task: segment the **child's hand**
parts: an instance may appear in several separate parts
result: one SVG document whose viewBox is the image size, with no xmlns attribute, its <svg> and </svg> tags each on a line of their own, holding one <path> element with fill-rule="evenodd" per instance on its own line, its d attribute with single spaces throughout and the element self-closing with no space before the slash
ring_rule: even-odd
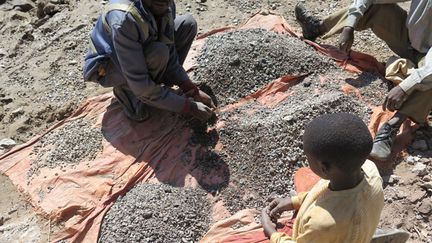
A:
<svg viewBox="0 0 432 243">
<path fill-rule="evenodd" d="M 279 198 L 275 199 L 269 204 L 268 209 L 270 210 L 269 215 L 272 218 L 277 218 L 281 216 L 279 215 L 286 211 L 294 210 L 291 199 L 289 197 L 287 198 Z"/>
<path fill-rule="evenodd" d="M 261 219 L 261 223 L 262 223 L 265 235 L 270 238 L 272 234 L 276 232 L 276 224 L 272 222 L 272 221 L 269 215 L 269 208 L 267 207 L 262 210 Z"/>
</svg>

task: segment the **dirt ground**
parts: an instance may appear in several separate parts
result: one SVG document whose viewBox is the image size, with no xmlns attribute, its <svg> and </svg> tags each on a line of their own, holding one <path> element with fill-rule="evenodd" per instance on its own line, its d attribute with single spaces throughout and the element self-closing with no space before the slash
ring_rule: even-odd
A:
<svg viewBox="0 0 432 243">
<path fill-rule="evenodd" d="M 85 1 L 73 0 L 6 0 L 0 7 L 0 88 L 0 139 L 11 138 L 19 145 L 71 114 L 85 98 L 110 91 L 91 83 L 84 83 L 82 79 L 82 65 L 88 42 L 88 35 L 105 2 L 96 0 Z M 413 149 L 407 158 L 397 163 L 392 175 L 384 177 L 386 181 L 385 188 L 386 205 L 382 214 L 380 226 L 406 229 L 411 233 L 410 242 L 432 242 L 432 215 L 431 184 L 432 160 L 430 154 Z M 265 9 L 281 13 L 294 28 L 300 28 L 294 19 L 293 10 L 297 0 L 209 0 L 205 1 L 185 0 L 176 0 L 179 14 L 189 12 L 193 14 L 198 21 L 200 34 L 219 27 L 238 25 L 260 10 Z M 24 195 L 20 195 L 5 176 L 0 175 L 0 242 L 20 241 L 25 242 L 47 242 L 55 228 L 48 220 L 36 215 L 24 199 Z M 354 49 L 372 54 L 380 61 L 385 62 L 392 53 L 385 45 L 369 31 L 356 34 Z M 348 4 L 351 0 L 321 0 L 305 2 L 315 14 L 324 16 Z M 229 134 L 230 131 L 221 131 L 228 144 L 238 145 L 242 149 L 230 151 L 227 153 L 246 152 L 249 148 L 241 146 L 249 141 L 236 136 L 237 132 L 246 132 L 250 125 L 245 126 L 229 127 L 234 133 Z M 271 112 L 282 119 L 275 121 L 271 119 L 265 120 L 258 130 L 263 131 L 279 127 L 283 130 L 284 122 L 291 122 L 290 116 L 296 118 L 300 113 L 285 114 L 286 108 Z M 261 206 L 265 197 L 272 193 L 268 191 L 261 195 L 241 193 L 241 205 L 231 205 L 229 209 L 234 210 L 247 206 Z M 372 103 L 379 104 L 386 90 L 382 82 L 372 82 L 370 88 L 360 89 Z M 255 180 L 243 175 L 250 172 L 240 164 L 233 163 L 233 181 Z M 321 43 L 335 44 L 338 38 L 334 37 L 327 40 L 317 40 Z M 283 185 L 277 183 L 271 186 L 281 195 Z M 269 137 L 263 144 L 279 141 L 278 137 Z M 282 156 L 288 160 L 284 151 L 275 151 L 274 157 Z M 6 152 L 11 146 L 0 147 L 0 154 Z M 354 76 L 343 80 L 354 82 L 358 77 Z M 235 195 L 239 191 L 227 192 L 226 196 Z M 349 98 L 340 98 L 339 101 L 349 102 Z M 287 175 L 291 175 L 291 171 L 280 171 Z M 263 120 L 270 114 L 262 113 Z M 265 163 L 263 159 L 258 157 L 258 162 Z M 245 155 L 254 156 L 254 151 Z M 341 110 L 352 110 L 351 106 Z M 274 175 L 277 171 L 267 171 Z M 252 171 L 257 174 L 264 171 Z M 302 156 L 294 156 L 293 160 Z"/>
<path fill-rule="evenodd" d="M 43 218 L 35 213 L 32 208 L 16 190 L 14 186 L 7 176 L 0 175 L 0 193 L 1 197 L 0 206 L 0 242 L 30 242 L 34 243 L 41 242 L 49 242 L 50 236 L 55 233 L 54 224 L 50 226 L 50 221 Z"/>
</svg>

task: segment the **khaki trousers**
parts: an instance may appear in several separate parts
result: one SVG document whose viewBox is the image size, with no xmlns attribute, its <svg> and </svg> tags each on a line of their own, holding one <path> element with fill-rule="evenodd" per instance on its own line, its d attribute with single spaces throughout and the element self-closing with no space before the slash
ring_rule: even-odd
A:
<svg viewBox="0 0 432 243">
<path fill-rule="evenodd" d="M 408 31 L 406 26 L 407 12 L 396 4 L 377 4 L 371 6 L 360 20 L 355 27 L 355 31 L 361 31 L 371 29 L 376 36 L 385 41 L 391 50 L 399 56 L 411 60 L 418 66 L 424 65 L 424 58 L 425 54 L 420 53 L 411 47 Z M 414 121 L 418 123 L 424 123 L 432 108 L 432 90 L 426 91 L 414 91 L 403 104 L 399 112 L 409 117 Z M 333 14 L 327 17 L 323 21 L 322 28 L 325 34 L 323 38 L 327 38 L 335 34 L 339 34 L 346 25 L 348 13 L 348 8 L 344 8 Z"/>
</svg>

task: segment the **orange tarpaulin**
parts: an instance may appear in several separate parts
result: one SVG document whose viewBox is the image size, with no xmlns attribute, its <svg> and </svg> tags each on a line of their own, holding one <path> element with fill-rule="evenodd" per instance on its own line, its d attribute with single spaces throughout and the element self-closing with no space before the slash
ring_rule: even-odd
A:
<svg viewBox="0 0 432 243">
<path fill-rule="evenodd" d="M 228 169 L 226 164 L 217 165 L 210 173 L 203 173 L 199 167 L 194 166 L 198 156 L 206 152 L 206 148 L 188 143 L 191 133 L 184 119 L 177 115 L 167 112 L 157 112 L 147 121 L 139 123 L 128 120 L 121 111 L 121 106 L 114 102 L 111 93 L 88 99 L 70 118 L 60 122 L 41 135 L 5 154 L 0 157 L 0 171 L 9 177 L 17 188 L 28 196 L 28 200 L 38 212 L 53 220 L 64 222 L 64 229 L 56 239 L 67 239 L 73 242 L 96 242 L 103 217 L 118 196 L 122 195 L 139 182 L 162 182 L 177 186 L 195 187 L 199 185 L 204 187 L 224 182 Z M 35 157 L 31 153 L 35 144 L 46 134 L 78 119 L 86 119 L 92 123 L 95 128 L 100 128 L 104 136 L 103 148 L 93 161 L 83 161 L 75 167 L 63 171 L 59 168 L 49 169 L 42 169 L 40 174 L 27 183 L 27 174 Z M 243 99 L 233 106 L 240 106 L 248 102 L 257 102 L 262 105 L 271 107 L 276 105 L 290 95 L 289 88 L 298 81 L 299 77 L 285 76 L 268 85 L 261 90 Z M 349 60 L 337 50 L 308 42 L 320 52 L 332 57 L 350 71 L 358 72 L 362 70 L 382 70 L 382 66 L 373 57 L 353 52 Z M 265 15 L 257 14 L 240 28 L 263 28 L 284 34 L 297 35 L 283 18 L 276 14 Z M 189 70 L 194 67 L 193 59 L 199 52 L 207 36 L 234 29 L 226 27 L 200 37 L 194 44 L 185 66 Z M 222 204 L 216 204 L 213 215 L 216 220 L 228 215 Z M 254 209 L 239 213 L 238 218 L 246 222 L 252 222 L 251 213 Z M 371 130 L 375 132 L 382 116 L 378 114 L 372 122 Z M 219 112 L 223 112 L 229 107 L 222 107 Z M 252 224 L 250 229 L 258 226 Z M 380 114 L 387 114 L 380 111 L 376 111 Z"/>
</svg>

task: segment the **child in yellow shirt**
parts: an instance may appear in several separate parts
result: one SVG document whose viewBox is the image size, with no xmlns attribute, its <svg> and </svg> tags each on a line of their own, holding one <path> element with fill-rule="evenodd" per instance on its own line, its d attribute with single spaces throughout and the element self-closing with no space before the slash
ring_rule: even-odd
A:
<svg viewBox="0 0 432 243">
<path fill-rule="evenodd" d="M 277 199 L 272 202 L 262 211 L 262 222 L 265 234 L 270 238 L 270 242 L 275 243 L 303 242 L 312 243 L 370 243 L 379 222 L 380 216 L 384 203 L 382 180 L 374 163 L 366 159 L 372 148 L 372 138 L 366 126 L 361 119 L 354 115 L 346 113 L 337 113 L 324 115 L 315 119 L 307 125 L 303 139 L 304 151 L 308 159 L 311 170 L 322 178 L 310 191 L 291 198 Z M 292 236 L 277 232 L 273 222 L 283 211 L 296 210 L 297 214 L 294 224 Z"/>
</svg>

